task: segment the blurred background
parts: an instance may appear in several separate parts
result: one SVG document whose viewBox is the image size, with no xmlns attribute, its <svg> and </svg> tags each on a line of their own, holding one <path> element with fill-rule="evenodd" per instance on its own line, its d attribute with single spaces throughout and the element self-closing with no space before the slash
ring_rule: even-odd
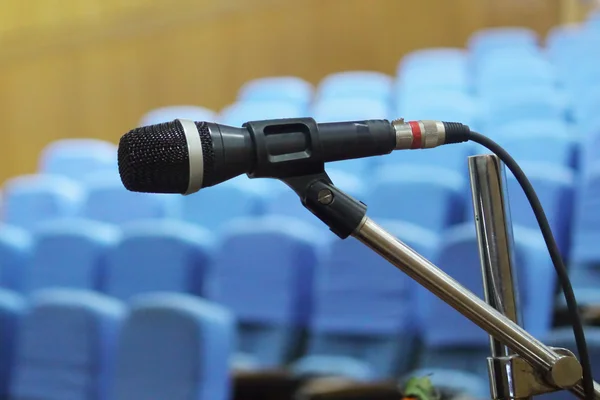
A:
<svg viewBox="0 0 600 400">
<path fill-rule="evenodd" d="M 600 378 L 600 172 L 600 12 L 596 3 L 573 0 L 369 0 L 236 0 L 129 0 L 24 0 L 3 2 L 0 19 L 0 109 L 5 128 L 0 148 L 0 397 L 15 400 L 343 399 L 398 399 L 408 376 L 429 376 L 445 398 L 490 398 L 485 360 L 490 342 L 483 332 L 353 239 L 340 241 L 317 220 L 281 182 L 240 177 L 188 197 L 126 192 L 117 174 L 116 143 L 129 129 L 184 118 L 239 126 L 249 120 L 310 116 L 321 122 L 385 118 L 436 119 L 462 122 L 503 144 L 528 174 L 546 211 L 580 302 L 596 379 Z M 327 167 L 335 185 L 369 205 L 369 215 L 475 293 L 483 296 L 466 157 L 488 151 L 468 143 L 433 150 L 397 152 L 387 156 L 331 163 Z M 531 210 L 514 177 L 506 178 L 515 236 L 515 260 L 525 328 L 544 343 L 575 350 L 573 336 L 552 265 Z M 566 392 L 543 398 L 569 398 Z"/>
</svg>

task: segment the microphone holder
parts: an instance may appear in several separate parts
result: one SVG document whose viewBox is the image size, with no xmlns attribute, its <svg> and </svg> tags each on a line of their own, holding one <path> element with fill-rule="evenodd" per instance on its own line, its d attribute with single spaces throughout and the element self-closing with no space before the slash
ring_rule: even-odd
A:
<svg viewBox="0 0 600 400">
<path fill-rule="evenodd" d="M 367 207 L 335 187 L 322 167 L 318 173 L 300 176 L 278 177 L 299 195 L 304 206 L 330 227 L 332 231 L 342 239 L 353 236 L 477 325 L 490 335 L 491 355 L 488 359 L 491 397 L 495 400 L 528 399 L 537 395 L 566 389 L 581 399 L 585 398 L 582 383 L 582 368 L 574 354 L 566 349 L 549 347 L 532 336 L 519 325 L 520 321 L 513 266 L 513 242 L 509 208 L 505 195 L 504 166 L 496 155 L 469 156 L 469 170 L 485 296 L 485 302 L 433 264 L 366 216 Z M 594 383 L 594 398 L 600 400 L 600 385 Z"/>
</svg>

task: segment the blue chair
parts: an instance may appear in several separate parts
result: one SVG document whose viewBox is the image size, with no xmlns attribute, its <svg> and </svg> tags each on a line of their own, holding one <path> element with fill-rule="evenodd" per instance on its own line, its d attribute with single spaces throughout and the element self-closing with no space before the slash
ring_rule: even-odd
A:
<svg viewBox="0 0 600 400">
<path fill-rule="evenodd" d="M 498 27 L 482 29 L 472 34 L 468 41 L 467 47 L 473 54 L 475 59 L 479 59 L 494 51 L 505 49 L 523 48 L 528 49 L 534 49 L 538 46 L 539 38 L 536 32 L 531 29 L 523 27 Z"/>
<path fill-rule="evenodd" d="M 124 313 L 124 307 L 118 302 L 93 292 L 73 290 L 49 290 L 39 292 L 31 298 L 31 305 L 23 320 L 15 363 L 14 379 L 11 389 L 11 399 L 26 399 L 41 398 L 51 400 L 79 399 L 96 400 L 107 400 L 111 398 L 109 392 L 112 382 L 115 350 L 118 332 Z"/>
<path fill-rule="evenodd" d="M 27 271 L 28 275 L 26 288 L 29 293 L 42 289 L 53 288 L 66 288 L 96 290 L 102 290 L 106 266 L 106 256 L 116 244 L 120 237 L 120 232 L 112 226 L 93 221 L 78 219 L 53 221 L 43 225 L 34 231 L 34 241 L 31 262 Z"/>
<path fill-rule="evenodd" d="M 167 292 L 179 292 L 201 295 L 203 291 L 206 276 L 209 271 L 213 254 L 213 244 L 211 233 L 196 226 L 177 221 L 157 221 L 149 220 L 130 224 L 124 227 L 122 240 L 115 246 L 107 258 L 107 266 L 105 292 L 111 296 L 126 300 L 138 294 L 160 291 Z"/>
<path fill-rule="evenodd" d="M 345 240 L 334 239 L 319 265 L 315 287 L 315 308 L 312 318 L 309 343 L 306 355 L 294 364 L 293 369 L 297 375 L 333 375 L 360 380 L 373 380 L 389 378 L 408 371 L 415 356 L 416 340 L 420 329 L 419 318 L 415 311 L 418 287 L 416 283 L 368 248 L 353 238 Z M 414 225 L 400 221 L 379 221 L 383 227 L 426 257 L 433 258 L 438 248 L 439 239 L 436 234 Z"/>
<path fill-rule="evenodd" d="M 373 99 L 381 101 L 390 101 L 393 89 L 393 78 L 381 72 L 369 71 L 346 71 L 331 74 L 322 79 L 317 88 L 317 100 L 321 101 L 333 99 L 354 98 L 360 98 Z"/>
<path fill-rule="evenodd" d="M 481 63 L 475 75 L 475 86 L 479 94 L 485 98 L 492 99 L 508 91 L 508 97 L 517 91 L 525 92 L 526 93 L 530 90 L 545 90 L 554 89 L 557 85 L 557 72 L 550 62 L 541 56 L 535 55 L 519 54 L 510 54 L 499 53 Z"/>
<path fill-rule="evenodd" d="M 282 366 L 295 349 L 300 331 L 306 325 L 311 311 L 313 270 L 317 261 L 317 232 L 310 226 L 291 218 L 270 216 L 262 218 L 251 218 L 234 221 L 224 229 L 208 294 L 209 298 L 229 308 L 237 317 L 239 341 L 234 367 L 255 369 Z"/>
<path fill-rule="evenodd" d="M 32 241 L 30 233 L 20 228 L 7 225 L 0 225 L 0 287 L 7 288 L 16 291 L 22 291 L 25 285 L 25 281 L 27 274 L 27 269 L 31 255 Z"/>
<path fill-rule="evenodd" d="M 0 397 L 5 398 L 9 398 L 10 386 L 13 379 L 13 374 L 15 358 L 15 348 L 18 342 L 19 330 L 21 320 L 26 308 L 25 300 L 15 293 L 7 290 L 0 289 Z"/>
<path fill-rule="evenodd" d="M 295 104 L 305 109 L 312 100 L 314 88 L 310 83 L 298 77 L 292 76 L 274 76 L 269 77 L 254 79 L 245 83 L 240 89 L 237 96 L 238 101 L 246 102 L 263 101 L 289 103 Z"/>
<path fill-rule="evenodd" d="M 549 56 L 554 62 L 561 64 L 572 51 L 573 47 L 578 47 L 584 39 L 584 28 L 579 24 L 567 24 L 553 27 L 548 33 L 546 39 L 546 50 Z"/>
<path fill-rule="evenodd" d="M 115 400 L 152 399 L 187 400 L 228 400 L 230 396 L 229 360 L 233 351 L 235 332 L 234 321 L 229 311 L 219 306 L 195 297 L 178 294 L 157 293 L 140 296 L 133 299 L 119 339 L 114 389 L 111 398 Z"/>
<path fill-rule="evenodd" d="M 306 117 L 307 112 L 304 106 L 300 106 L 296 104 L 288 103 L 284 103 L 280 101 L 238 101 L 226 107 L 220 112 L 219 119 L 220 123 L 231 126 L 240 127 L 245 123 L 251 121 L 275 119 L 295 118 Z"/>
<path fill-rule="evenodd" d="M 369 205 L 370 215 L 375 218 L 398 219 L 438 232 L 453 224 L 462 221 L 464 216 L 464 192 L 467 188 L 465 180 L 460 174 L 440 168 L 417 165 L 391 165 L 379 169 L 373 178 L 373 186 L 368 195 L 365 203 Z"/>
<path fill-rule="evenodd" d="M 597 244 L 600 239 L 600 203 L 600 164 L 594 164 L 589 167 L 589 169 L 582 178 L 575 203 L 571 257 L 571 262 L 574 269 L 580 267 L 594 267 L 600 264 L 600 253 Z"/>
<path fill-rule="evenodd" d="M 567 167 L 545 163 L 519 163 L 532 184 L 539 198 L 554 234 L 555 238 L 564 257 L 568 258 L 571 232 L 571 226 L 575 177 L 574 171 Z M 528 201 L 521 187 L 512 174 L 508 173 L 507 178 L 507 185 L 512 222 L 519 225 L 539 230 L 539 226 Z"/>
<path fill-rule="evenodd" d="M 457 179 L 465 180 L 465 185 L 468 174 L 468 163 L 467 158 L 475 153 L 476 147 L 470 144 L 463 143 L 438 147 L 431 149 L 423 149 L 396 151 L 388 155 L 381 157 L 378 162 L 382 169 L 392 169 L 386 174 L 400 174 L 402 168 L 408 168 L 405 173 L 411 173 L 417 168 L 425 168 L 426 172 L 434 168 L 442 168 L 446 170 L 445 174 L 449 173 L 457 176 Z"/>
<path fill-rule="evenodd" d="M 87 176 L 85 182 L 88 193 L 82 208 L 81 216 L 88 219 L 119 225 L 139 220 L 152 218 L 159 219 L 177 218 L 180 216 L 181 196 L 166 194 L 154 194 L 130 192 L 125 189 L 118 175 L 110 173 L 100 173 Z"/>
<path fill-rule="evenodd" d="M 584 126 L 591 120 L 598 119 L 597 107 L 600 102 L 600 79 L 596 82 L 592 82 L 586 91 L 582 91 L 574 100 L 573 104 L 574 108 L 573 112 L 575 120 L 583 126 Z"/>
<path fill-rule="evenodd" d="M 51 219 L 75 216 L 80 210 L 85 194 L 81 186 L 66 177 L 47 175 L 26 175 L 11 179 L 5 183 L 3 204 L 4 222 L 22 228 L 31 229 L 40 223 Z"/>
<path fill-rule="evenodd" d="M 76 180 L 82 180 L 86 174 L 98 171 L 117 171 L 117 146 L 112 143 L 96 139 L 64 139 L 55 141 L 45 147 L 41 154 L 39 170 L 45 174 L 49 174 L 63 176 Z"/>
<path fill-rule="evenodd" d="M 489 339 L 486 333 L 473 323 L 429 292 L 419 292 L 423 294 L 419 300 L 418 311 L 423 317 L 424 326 L 423 335 L 424 352 L 421 362 L 421 368 L 452 369 L 478 374 L 483 377 L 487 376 L 487 367 L 486 358 L 489 354 Z M 483 286 L 475 226 L 470 222 L 452 228 L 444 234 L 437 264 L 441 269 L 479 297 L 483 298 Z M 517 275 L 519 293 L 523 304 L 528 304 L 528 291 L 522 289 L 532 286 L 527 281 L 528 275 L 526 274 L 528 249 L 518 243 L 518 235 L 515 235 L 514 257 Z"/>
<path fill-rule="evenodd" d="M 206 121 L 210 122 L 216 120 L 216 112 L 204 107 L 188 105 L 181 105 L 177 106 L 168 106 L 155 109 L 145 114 L 140 121 L 140 126 L 145 126 L 163 123 L 172 121 L 176 119 L 186 119 L 194 121 Z"/>
<path fill-rule="evenodd" d="M 243 176 L 239 178 L 230 180 L 213 187 L 207 188 L 199 193 L 189 196 L 185 196 L 181 199 L 182 207 L 182 219 L 186 222 L 197 224 L 207 229 L 220 229 L 222 225 L 235 218 L 255 216 L 263 213 L 265 208 L 266 194 L 260 190 L 261 187 L 250 182 L 247 177 Z"/>
<path fill-rule="evenodd" d="M 486 126 L 492 127 L 524 120 L 526 121 L 535 120 L 543 121 L 546 120 L 565 120 L 567 116 L 567 111 L 565 98 L 552 88 L 544 88 L 530 89 L 525 88 L 514 91 L 510 90 L 492 97 L 487 100 L 487 105 L 484 115 Z"/>
</svg>

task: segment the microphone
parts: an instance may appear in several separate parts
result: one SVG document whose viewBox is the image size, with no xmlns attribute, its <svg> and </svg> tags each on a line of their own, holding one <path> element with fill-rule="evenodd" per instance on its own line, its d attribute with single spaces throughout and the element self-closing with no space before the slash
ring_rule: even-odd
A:
<svg viewBox="0 0 600 400">
<path fill-rule="evenodd" d="M 121 137 L 118 149 L 118 163 L 121 180 L 127 189 L 134 192 L 191 194 L 205 187 L 212 186 L 245 173 L 251 178 L 267 177 L 274 178 L 284 178 L 308 175 L 323 172 L 323 163 L 336 161 L 389 154 L 394 150 L 431 148 L 446 144 L 466 141 L 469 127 L 459 123 L 434 121 L 374 120 L 328 123 L 317 123 L 311 117 L 247 122 L 240 128 L 208 122 L 197 122 L 181 119 L 170 122 L 136 128 Z"/>
</svg>

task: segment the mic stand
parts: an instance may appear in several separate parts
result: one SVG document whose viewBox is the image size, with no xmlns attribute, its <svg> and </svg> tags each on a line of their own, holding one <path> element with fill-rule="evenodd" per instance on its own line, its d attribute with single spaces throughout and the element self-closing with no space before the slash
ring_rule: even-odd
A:
<svg viewBox="0 0 600 400">
<path fill-rule="evenodd" d="M 471 184 L 475 209 L 475 217 L 484 282 L 486 302 L 462 286 L 455 280 L 366 216 L 367 207 L 335 187 L 326 173 L 322 162 L 310 174 L 299 176 L 277 176 L 298 194 L 304 206 L 329 226 L 330 230 L 344 240 L 351 235 L 356 238 L 484 330 L 490 335 L 492 353 L 488 361 L 492 396 L 493 400 L 516 399 L 526 399 L 536 395 L 566 389 L 584 400 L 581 365 L 571 351 L 544 345 L 518 325 L 517 298 L 514 287 L 512 269 L 512 236 L 504 194 L 503 166 L 495 155 L 470 156 L 469 163 Z M 600 385 L 594 383 L 595 399 L 600 399 Z"/>
</svg>

